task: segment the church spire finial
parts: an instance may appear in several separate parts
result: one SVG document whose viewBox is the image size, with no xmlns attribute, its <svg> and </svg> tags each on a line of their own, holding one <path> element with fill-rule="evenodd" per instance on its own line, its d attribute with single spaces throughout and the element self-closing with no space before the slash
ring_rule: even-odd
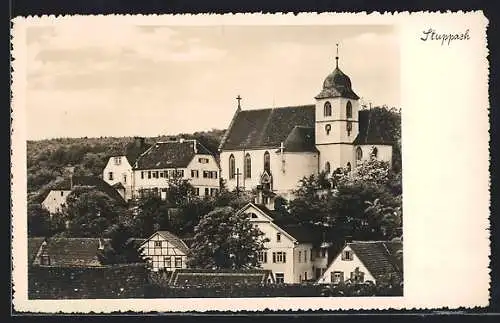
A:
<svg viewBox="0 0 500 323">
<path fill-rule="evenodd" d="M 335 56 L 336 62 L 336 68 L 338 68 L 338 62 L 339 58 L 338 51 L 338 43 L 336 43 L 336 58 Z"/>
<path fill-rule="evenodd" d="M 236 98 L 238 102 L 238 109 L 242 108 L 241 107 L 241 104 L 240 103 L 242 99 L 240 95 L 239 94 Z"/>
</svg>

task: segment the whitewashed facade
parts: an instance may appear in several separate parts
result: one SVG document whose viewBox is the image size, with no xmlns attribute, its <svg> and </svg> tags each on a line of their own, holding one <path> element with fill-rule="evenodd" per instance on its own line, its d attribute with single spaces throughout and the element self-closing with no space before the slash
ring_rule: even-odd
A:
<svg viewBox="0 0 500 323">
<path fill-rule="evenodd" d="M 67 196 L 71 193 L 71 190 L 51 190 L 42 202 L 42 206 L 49 211 L 50 215 L 52 215 L 55 213 L 60 212 L 63 205 L 65 204 Z"/>
<path fill-rule="evenodd" d="M 126 201 L 132 198 L 133 184 L 132 169 L 132 165 L 130 165 L 129 161 L 125 155 L 121 156 L 114 156 L 110 157 L 103 171 L 102 176 L 103 180 L 110 185 L 113 186 L 119 183 L 123 185 L 125 189 L 124 196 L 123 196 Z"/>
</svg>

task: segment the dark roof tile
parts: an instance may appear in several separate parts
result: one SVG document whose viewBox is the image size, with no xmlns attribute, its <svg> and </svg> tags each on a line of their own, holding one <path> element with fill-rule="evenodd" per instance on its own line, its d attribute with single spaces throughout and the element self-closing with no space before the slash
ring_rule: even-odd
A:
<svg viewBox="0 0 500 323">
<path fill-rule="evenodd" d="M 99 238 L 52 238 L 48 240 L 47 244 L 44 248 L 43 254 L 48 255 L 50 259 L 50 266 L 67 267 L 91 267 L 102 266 L 97 256 L 99 248 Z"/>
<path fill-rule="evenodd" d="M 137 159 L 135 167 L 137 169 L 154 169 L 177 168 L 186 168 L 196 154 L 207 155 L 214 155 L 208 149 L 195 140 L 184 140 L 182 141 L 178 141 L 158 142 L 145 152 Z"/>
<path fill-rule="evenodd" d="M 396 252 L 402 252 L 402 242 L 398 241 L 361 241 L 359 242 L 353 242 L 347 244 L 354 252 L 371 273 L 377 280 L 377 277 L 386 274 L 393 274 L 402 278 L 403 270 L 401 258 L 397 256 Z"/>
<path fill-rule="evenodd" d="M 374 120 L 376 119 L 371 117 L 374 115 L 370 110 L 360 110 L 358 114 L 359 126 L 359 132 L 353 143 L 355 145 L 392 145 L 393 141 L 389 132 L 381 127 L 379 120 Z"/>
<path fill-rule="evenodd" d="M 305 105 L 301 106 L 285 107 L 269 109 L 239 111 L 235 117 L 225 139 L 221 146 L 221 150 L 234 150 L 256 148 L 278 148 L 281 143 L 285 141 L 295 126 L 314 127 L 315 121 L 315 105 Z"/>
<path fill-rule="evenodd" d="M 213 284 L 227 285 L 228 284 L 232 285 L 237 283 L 244 284 L 261 284 L 266 283 L 269 278 L 272 282 L 273 280 L 272 272 L 269 270 L 258 269 L 248 270 L 223 270 L 201 269 L 179 269 L 174 271 L 170 280 L 170 284 L 175 286 L 190 285 L 201 285 L 205 286 Z"/>
<path fill-rule="evenodd" d="M 28 265 L 32 265 L 42 244 L 45 239 L 46 238 L 40 237 L 36 237 L 32 238 L 28 238 Z"/>
</svg>

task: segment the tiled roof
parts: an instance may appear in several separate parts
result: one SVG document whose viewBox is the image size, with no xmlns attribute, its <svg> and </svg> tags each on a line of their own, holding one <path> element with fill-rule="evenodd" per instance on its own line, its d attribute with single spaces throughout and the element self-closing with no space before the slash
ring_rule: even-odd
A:
<svg viewBox="0 0 500 323">
<path fill-rule="evenodd" d="M 359 132 L 353 143 L 353 144 L 358 145 L 374 145 L 378 144 L 383 145 L 392 145 L 393 141 L 389 132 L 381 127 L 379 120 L 375 120 L 375 118 L 371 118 L 372 114 L 370 110 L 360 110 L 358 114 L 359 126 Z"/>
<path fill-rule="evenodd" d="M 120 182 L 116 183 L 111 186 L 116 189 L 125 189 L 124 185 Z"/>
<path fill-rule="evenodd" d="M 93 187 L 99 191 L 101 191 L 120 204 L 124 205 L 126 203 L 122 196 L 117 192 L 118 191 L 99 177 L 85 176 L 72 176 L 73 184 L 73 188 L 79 186 L 88 186 Z M 71 182 L 69 178 L 65 178 L 65 179 L 55 185 L 49 190 L 42 195 L 44 200 L 51 190 L 71 190 Z"/>
<path fill-rule="evenodd" d="M 327 76 L 323 84 L 323 88 L 321 92 L 316 97 L 316 99 L 331 98 L 337 97 L 341 97 L 353 99 L 360 99 L 352 89 L 352 86 L 350 78 L 340 70 L 337 66 L 333 72 Z"/>
<path fill-rule="evenodd" d="M 285 141 L 292 131 L 295 126 L 301 126 L 314 128 L 315 122 L 315 105 L 305 105 L 301 106 L 285 107 L 269 109 L 239 111 L 235 117 L 224 141 L 221 145 L 221 150 L 235 150 L 255 148 L 279 148 L 281 143 Z"/>
<path fill-rule="evenodd" d="M 381 275 L 388 274 L 393 274 L 402 278 L 403 270 L 401 258 L 396 255 L 397 251 L 402 252 L 402 242 L 398 241 L 360 241 L 347 244 L 375 278 Z"/>
<path fill-rule="evenodd" d="M 284 152 L 316 152 L 318 151 L 315 145 L 315 130 L 313 127 L 295 126 L 288 136 L 284 143 Z"/>
<path fill-rule="evenodd" d="M 97 256 L 99 245 L 99 238 L 52 238 L 48 240 L 43 252 L 43 253 L 49 256 L 51 266 L 65 267 L 90 267 L 101 266 Z M 107 243 L 109 240 L 105 240 Z"/>
<path fill-rule="evenodd" d="M 45 238 L 41 237 L 36 237 L 34 238 L 28 238 L 28 265 L 32 265 L 41 246 Z"/>
<path fill-rule="evenodd" d="M 184 140 L 182 141 L 178 141 L 158 142 L 140 156 L 136 162 L 135 169 L 154 169 L 177 168 L 186 168 L 196 154 L 213 156 L 212 152 L 195 140 Z"/>
<path fill-rule="evenodd" d="M 175 286 L 190 285 L 202 285 L 221 284 L 221 285 L 238 283 L 243 284 L 261 284 L 266 283 L 269 278 L 273 281 L 272 271 L 268 270 L 257 269 L 251 270 L 222 270 L 200 269 L 179 269 L 174 271 L 170 280 L 170 284 Z"/>
<path fill-rule="evenodd" d="M 172 244 L 178 249 L 185 254 L 189 253 L 189 249 L 185 242 L 175 235 L 170 232 L 166 231 L 157 231 L 157 233 Z"/>
<path fill-rule="evenodd" d="M 136 161 L 143 152 L 144 152 L 151 147 L 151 145 L 145 143 L 144 138 L 135 138 L 134 142 L 129 143 L 126 147 L 126 150 L 125 155 L 129 163 L 133 168 L 134 166 Z"/>
</svg>

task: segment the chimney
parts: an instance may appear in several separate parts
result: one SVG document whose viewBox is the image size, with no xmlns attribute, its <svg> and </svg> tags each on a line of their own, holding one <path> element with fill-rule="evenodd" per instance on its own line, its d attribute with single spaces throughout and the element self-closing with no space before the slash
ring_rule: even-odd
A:
<svg viewBox="0 0 500 323">
<path fill-rule="evenodd" d="M 184 142 L 184 138 L 179 138 L 179 142 L 182 143 Z"/>
</svg>

